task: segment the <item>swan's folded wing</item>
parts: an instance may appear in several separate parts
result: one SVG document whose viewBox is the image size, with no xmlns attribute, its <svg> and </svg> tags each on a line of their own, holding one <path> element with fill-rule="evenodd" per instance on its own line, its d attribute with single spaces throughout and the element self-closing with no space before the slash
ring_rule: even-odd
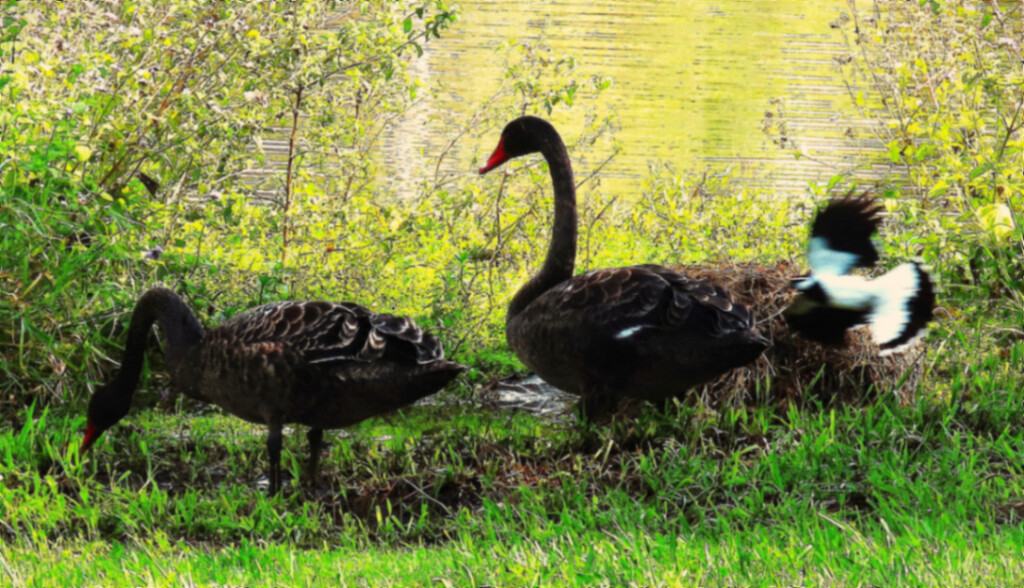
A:
<svg viewBox="0 0 1024 588">
<path fill-rule="evenodd" d="M 232 318 L 209 333 L 214 338 L 232 338 L 243 344 L 270 342 L 280 343 L 301 354 L 308 363 L 369 362 L 383 359 L 403 363 L 427 363 L 443 358 L 443 350 L 437 338 L 421 330 L 411 319 L 387 314 L 378 314 L 354 303 L 316 302 L 283 302 L 263 306 Z"/>
<path fill-rule="evenodd" d="M 402 351 L 413 354 L 415 360 L 419 363 L 427 363 L 438 360 L 443 359 L 444 355 L 443 349 L 439 339 L 416 325 L 410 318 L 383 313 L 371 314 L 370 323 L 373 329 L 371 335 L 371 341 L 376 341 L 392 347 L 395 352 Z"/>
<path fill-rule="evenodd" d="M 734 303 L 729 294 L 718 286 L 695 280 L 663 266 L 651 265 L 638 265 L 627 267 L 595 270 L 570 279 L 555 289 L 562 305 L 567 308 L 585 309 L 591 323 L 602 326 L 615 339 L 625 339 L 643 333 L 645 329 L 668 330 L 685 329 L 711 338 L 753 328 L 753 315 L 746 306 Z"/>
</svg>

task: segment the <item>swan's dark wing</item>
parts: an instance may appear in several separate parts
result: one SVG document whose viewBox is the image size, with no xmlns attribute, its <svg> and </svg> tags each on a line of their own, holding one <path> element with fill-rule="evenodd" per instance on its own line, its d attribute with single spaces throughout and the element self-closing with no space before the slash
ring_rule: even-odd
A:
<svg viewBox="0 0 1024 588">
<path fill-rule="evenodd" d="M 870 237 L 877 231 L 882 219 L 880 215 L 885 209 L 877 199 L 870 197 L 866 193 L 858 197 L 848 196 L 831 200 L 828 205 L 817 213 L 812 224 L 811 237 L 808 249 L 808 258 L 812 272 L 836 275 L 844 274 L 856 267 L 872 267 L 878 260 L 878 254 Z"/>
<path fill-rule="evenodd" d="M 443 358 L 443 349 L 437 337 L 423 331 L 409 318 L 372 312 L 356 304 L 323 302 L 283 302 L 262 306 L 234 317 L 209 333 L 212 342 L 217 339 L 220 345 L 230 345 L 232 339 L 243 345 L 269 342 L 282 344 L 311 364 L 341 362 L 370 362 L 384 359 L 401 363 L 418 364 L 428 363 Z"/>
<path fill-rule="evenodd" d="M 433 335 L 422 330 L 410 318 L 383 313 L 371 313 L 370 318 L 371 330 L 371 341 L 380 341 L 375 346 L 386 345 L 412 354 L 418 363 L 426 363 L 441 359 L 445 356 L 440 341 Z"/>
<path fill-rule="evenodd" d="M 601 328 L 607 336 L 620 340 L 642 337 L 646 330 L 669 331 L 684 329 L 690 333 L 713 338 L 754 328 L 753 315 L 745 305 L 734 303 L 730 295 L 718 286 L 695 280 L 663 266 L 651 265 L 638 265 L 625 267 L 596 270 L 577 276 L 555 287 L 547 296 L 554 296 L 565 309 L 583 309 L 591 324 Z"/>
</svg>

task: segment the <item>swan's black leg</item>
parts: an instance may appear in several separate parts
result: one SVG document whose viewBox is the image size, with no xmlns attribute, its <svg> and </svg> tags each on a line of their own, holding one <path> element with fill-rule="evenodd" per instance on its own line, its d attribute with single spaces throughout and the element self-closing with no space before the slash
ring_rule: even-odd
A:
<svg viewBox="0 0 1024 588">
<path fill-rule="evenodd" d="M 585 364 L 590 366 L 584 378 L 581 398 L 576 408 L 578 420 L 582 423 L 595 424 L 608 417 L 616 411 L 619 402 L 621 391 L 626 389 L 632 374 L 623 372 L 622 365 L 635 369 L 634 352 L 627 346 L 619 344 L 600 344 L 596 343 L 589 346 L 584 352 Z"/>
<path fill-rule="evenodd" d="M 619 400 L 613 395 L 601 393 L 591 393 L 583 396 L 576 406 L 577 416 L 581 423 L 588 423 L 593 424 L 604 418 L 615 411 Z"/>
<path fill-rule="evenodd" d="M 269 477 L 269 495 L 274 496 L 280 491 L 281 481 L 281 469 L 282 433 L 282 426 L 278 424 L 270 424 L 267 439 L 267 446 L 270 466 Z"/>
<path fill-rule="evenodd" d="M 315 483 L 323 438 L 323 430 L 318 428 L 311 428 L 306 435 L 309 442 L 309 458 L 306 475 L 306 482 L 312 487 Z"/>
</svg>

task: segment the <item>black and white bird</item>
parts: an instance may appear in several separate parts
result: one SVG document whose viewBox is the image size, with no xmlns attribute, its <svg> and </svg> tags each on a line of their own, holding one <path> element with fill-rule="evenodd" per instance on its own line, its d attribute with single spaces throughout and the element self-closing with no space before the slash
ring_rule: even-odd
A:
<svg viewBox="0 0 1024 588">
<path fill-rule="evenodd" d="M 808 255 L 811 273 L 793 280 L 792 285 L 799 293 L 785 314 L 791 327 L 806 338 L 826 344 L 842 344 L 848 329 L 867 324 L 883 356 L 901 350 L 925 333 L 928 322 L 932 319 L 935 297 L 932 281 L 921 265 L 915 262 L 904 263 L 876 279 L 869 279 L 849 273 L 855 268 L 872 268 L 879 258 L 871 238 L 881 223 L 884 208 L 878 200 L 865 194 L 859 197 L 847 196 L 831 200 L 825 208 L 817 213 L 812 224 Z"/>
</svg>

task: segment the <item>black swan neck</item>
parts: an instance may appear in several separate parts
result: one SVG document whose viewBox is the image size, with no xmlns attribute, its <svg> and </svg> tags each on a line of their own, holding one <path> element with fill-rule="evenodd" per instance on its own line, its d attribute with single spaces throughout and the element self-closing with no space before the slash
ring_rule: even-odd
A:
<svg viewBox="0 0 1024 588">
<path fill-rule="evenodd" d="M 510 317 L 516 316 L 536 298 L 554 286 L 570 278 L 573 274 L 576 254 L 577 234 L 577 218 L 575 186 L 572 168 L 566 147 L 558 133 L 552 128 L 545 135 L 541 152 L 548 164 L 553 184 L 554 198 L 554 214 L 552 234 L 547 253 L 540 271 L 519 290 L 510 304 L 508 313 Z"/>
<path fill-rule="evenodd" d="M 154 322 L 158 322 L 164 339 L 166 362 L 171 373 L 176 372 L 181 365 L 188 351 L 201 342 L 203 335 L 202 327 L 186 304 L 175 294 L 169 290 L 161 288 L 155 288 L 146 292 L 139 300 L 132 314 L 121 367 L 113 383 L 113 388 L 130 398 L 136 389 L 142 368 L 146 339 Z"/>
</svg>

